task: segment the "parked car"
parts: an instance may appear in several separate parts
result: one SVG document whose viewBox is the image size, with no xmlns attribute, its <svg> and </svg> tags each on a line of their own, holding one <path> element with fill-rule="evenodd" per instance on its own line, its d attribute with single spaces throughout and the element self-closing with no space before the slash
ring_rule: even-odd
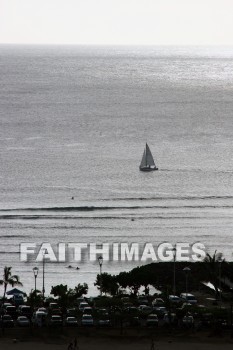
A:
<svg viewBox="0 0 233 350">
<path fill-rule="evenodd" d="M 65 325 L 69 327 L 73 327 L 78 326 L 78 322 L 76 317 L 70 316 L 66 318 L 65 321 Z"/>
<path fill-rule="evenodd" d="M 155 314 L 152 314 L 148 315 L 146 322 L 146 325 L 150 327 L 158 327 L 159 319 L 158 321 L 158 316 Z"/>
<path fill-rule="evenodd" d="M 177 318 L 175 313 L 171 313 L 169 316 L 169 313 L 165 313 L 167 314 L 164 314 L 163 321 L 163 323 L 167 325 L 168 324 L 176 324 L 177 322 Z"/>
<path fill-rule="evenodd" d="M 59 309 L 59 307 L 58 303 L 54 302 L 50 302 L 49 305 L 49 311 L 50 311 L 54 309 Z"/>
<path fill-rule="evenodd" d="M 152 301 L 152 306 L 164 306 L 164 300 L 161 298 L 156 298 L 156 299 Z"/>
<path fill-rule="evenodd" d="M 138 301 L 140 305 L 148 305 L 149 304 L 148 301 L 147 297 L 143 295 L 144 296 L 138 296 Z"/>
<path fill-rule="evenodd" d="M 69 317 L 76 317 L 77 316 L 77 312 L 76 308 L 68 308 L 66 311 L 66 316 Z"/>
<path fill-rule="evenodd" d="M 16 307 L 11 305 L 12 306 L 6 306 L 5 310 L 5 314 L 8 315 L 9 315 L 13 318 L 11 319 L 16 319 L 17 317 L 17 311 Z"/>
<path fill-rule="evenodd" d="M 3 311 L 5 311 L 7 306 L 12 306 L 12 304 L 8 302 L 4 302 L 2 306 Z"/>
<path fill-rule="evenodd" d="M 169 295 L 169 301 L 173 304 L 180 304 L 182 302 L 181 298 L 175 295 Z"/>
<path fill-rule="evenodd" d="M 146 314 L 147 314 L 151 313 L 152 309 L 150 306 L 144 305 L 140 305 L 138 308 L 138 309 L 141 313 L 145 315 Z"/>
<path fill-rule="evenodd" d="M 92 316 L 87 314 L 83 314 L 81 321 L 81 324 L 84 326 L 92 326 L 94 325 L 94 321 Z"/>
<path fill-rule="evenodd" d="M 184 316 L 182 320 L 182 324 L 186 327 L 192 327 L 194 324 L 194 319 L 192 315 L 187 315 L 185 316 Z"/>
<path fill-rule="evenodd" d="M 18 308 L 18 315 L 21 316 L 25 316 L 29 318 L 30 319 L 31 319 L 33 312 L 31 307 L 27 305 L 20 305 Z"/>
<path fill-rule="evenodd" d="M 15 306 L 17 307 L 17 306 L 25 304 L 24 303 L 24 299 L 22 294 L 17 294 L 13 295 L 12 301 Z"/>
<path fill-rule="evenodd" d="M 50 320 L 49 323 L 51 326 L 62 326 L 63 323 L 62 318 L 60 315 L 52 315 Z"/>
<path fill-rule="evenodd" d="M 98 325 L 101 326 L 110 326 L 111 322 L 110 324 L 110 319 L 106 318 L 100 318 L 98 321 Z"/>
<path fill-rule="evenodd" d="M 19 327 L 28 327 L 30 326 L 30 322 L 28 318 L 25 316 L 20 316 L 18 317 L 16 322 Z"/>
<path fill-rule="evenodd" d="M 42 312 L 46 314 L 47 315 L 48 314 L 48 310 L 44 307 L 41 307 L 37 309 L 38 312 Z"/>
<path fill-rule="evenodd" d="M 132 306 L 130 307 L 129 307 L 125 310 L 129 315 L 134 316 L 138 316 L 139 312 L 139 309 L 136 307 Z"/>
<path fill-rule="evenodd" d="M 89 304 L 86 302 L 81 302 L 79 305 L 79 309 L 82 313 L 84 310 L 84 308 L 89 307 Z"/>
<path fill-rule="evenodd" d="M 104 317 L 108 317 L 109 315 L 109 313 L 107 309 L 103 308 L 98 308 L 100 309 L 96 309 L 97 313 L 99 317 L 99 318 Z"/>
<path fill-rule="evenodd" d="M 193 294 L 187 293 L 181 293 L 180 298 L 184 300 L 184 301 L 193 305 L 193 304 L 197 304 L 197 300 Z"/>
<path fill-rule="evenodd" d="M 14 322 L 11 316 L 9 315 L 3 315 L 1 319 L 0 320 L 1 327 L 4 328 L 2 327 L 7 328 L 14 327 Z"/>
<path fill-rule="evenodd" d="M 85 298 L 83 297 L 79 297 L 75 300 L 75 304 L 79 304 L 78 305 L 82 302 L 85 302 Z"/>
<path fill-rule="evenodd" d="M 125 296 L 121 297 L 121 299 L 122 303 L 126 303 L 130 302 L 130 297 L 128 296 Z M 138 296 L 138 298 L 139 298 L 139 297 Z"/>
<path fill-rule="evenodd" d="M 51 309 L 50 314 L 53 315 L 57 315 L 62 316 L 62 312 L 60 308 L 53 308 L 55 309 Z"/>
<path fill-rule="evenodd" d="M 166 313 L 168 312 L 166 308 L 167 307 L 161 306 L 159 307 L 153 307 L 153 313 L 158 314 L 156 315 L 160 318 L 163 318 Z"/>
<path fill-rule="evenodd" d="M 183 303 L 180 309 L 183 310 L 185 310 L 187 312 L 192 310 L 193 308 L 193 304 L 185 302 L 186 303 Z"/>
<path fill-rule="evenodd" d="M 93 310 L 92 307 L 88 307 L 90 306 L 86 307 L 83 309 L 83 313 L 86 314 L 92 315 L 93 314 Z"/>
<path fill-rule="evenodd" d="M 33 315 L 32 317 L 32 321 L 35 326 L 41 327 L 45 325 L 46 324 L 46 320 L 47 314 L 44 312 L 40 311 L 36 311 Z"/>
<path fill-rule="evenodd" d="M 133 316 L 132 318 L 131 316 L 130 322 L 130 326 L 136 327 L 134 326 L 140 326 L 141 325 L 140 318 L 137 316 Z"/>
</svg>

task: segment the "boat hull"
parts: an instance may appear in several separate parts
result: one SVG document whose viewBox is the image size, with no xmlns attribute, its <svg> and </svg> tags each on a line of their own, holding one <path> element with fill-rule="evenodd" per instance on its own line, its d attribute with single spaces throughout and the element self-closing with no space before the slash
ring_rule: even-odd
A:
<svg viewBox="0 0 233 350">
<path fill-rule="evenodd" d="M 149 172 L 154 171 L 159 169 L 156 167 L 139 167 L 140 171 L 147 172 Z"/>
</svg>

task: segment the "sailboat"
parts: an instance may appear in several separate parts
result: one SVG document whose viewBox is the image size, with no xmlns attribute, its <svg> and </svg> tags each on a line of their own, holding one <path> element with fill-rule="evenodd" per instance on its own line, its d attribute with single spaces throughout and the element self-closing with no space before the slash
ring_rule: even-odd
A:
<svg viewBox="0 0 233 350">
<path fill-rule="evenodd" d="M 146 144 L 146 145 L 139 168 L 142 171 L 151 171 L 158 170 L 158 169 L 155 164 L 152 154 L 149 147 L 147 143 Z"/>
</svg>

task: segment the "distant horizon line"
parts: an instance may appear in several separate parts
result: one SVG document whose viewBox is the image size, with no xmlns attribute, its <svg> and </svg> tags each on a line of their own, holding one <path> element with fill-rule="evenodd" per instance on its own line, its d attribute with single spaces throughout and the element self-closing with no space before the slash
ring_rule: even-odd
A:
<svg viewBox="0 0 233 350">
<path fill-rule="evenodd" d="M 107 44 L 99 43 L 48 43 L 23 43 L 25 42 L 17 43 L 11 42 L 7 43 L 3 42 L 0 42 L 0 45 L 7 45 L 12 46 L 10 45 L 21 46 L 83 46 L 87 47 L 91 46 L 106 47 L 233 47 L 233 43 L 231 44 L 115 44 L 105 43 Z"/>
</svg>

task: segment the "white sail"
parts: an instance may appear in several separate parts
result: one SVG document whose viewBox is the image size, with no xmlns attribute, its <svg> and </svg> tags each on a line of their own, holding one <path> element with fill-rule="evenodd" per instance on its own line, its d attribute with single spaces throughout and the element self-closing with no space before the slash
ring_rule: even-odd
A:
<svg viewBox="0 0 233 350">
<path fill-rule="evenodd" d="M 151 166 L 155 166 L 155 164 L 152 154 L 148 145 L 146 143 L 146 165 Z"/>
</svg>

